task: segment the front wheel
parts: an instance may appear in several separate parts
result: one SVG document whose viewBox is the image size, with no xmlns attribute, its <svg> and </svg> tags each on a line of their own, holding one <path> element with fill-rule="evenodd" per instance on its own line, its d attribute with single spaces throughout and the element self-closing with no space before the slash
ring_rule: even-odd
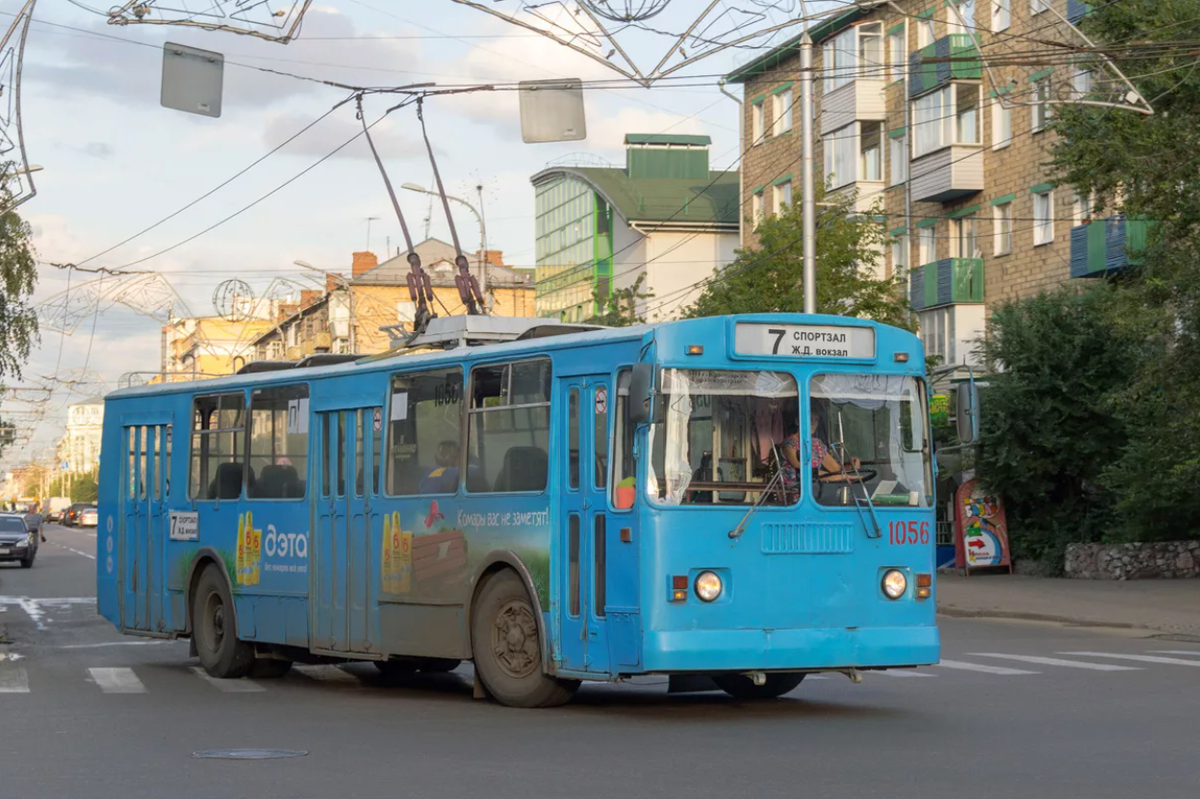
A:
<svg viewBox="0 0 1200 799">
<path fill-rule="evenodd" d="M 750 700 L 773 699 L 784 695 L 795 689 L 804 679 L 805 673 L 768 673 L 763 685 L 756 685 L 750 677 L 739 674 L 727 674 L 714 677 L 717 686 L 735 699 Z"/>
<path fill-rule="evenodd" d="M 34 556 L 29 557 L 20 560 L 20 564 L 21 568 L 27 569 L 31 568 L 34 562 Z"/>
<path fill-rule="evenodd" d="M 209 564 L 201 576 L 192 605 L 193 619 L 192 632 L 201 665 L 211 677 L 226 679 L 235 679 L 247 676 L 255 664 L 255 652 L 251 645 L 237 639 L 236 616 L 234 606 L 225 582 L 217 568 Z"/>
<path fill-rule="evenodd" d="M 497 574 L 485 584 L 474 605 L 471 629 L 472 646 L 476 673 L 487 689 L 500 703 L 508 706 L 526 708 L 559 706 L 569 701 L 579 687 L 578 681 L 562 680 L 546 675 L 542 667 L 542 649 L 534 607 L 524 585 L 514 572 L 506 570 Z"/>
</svg>

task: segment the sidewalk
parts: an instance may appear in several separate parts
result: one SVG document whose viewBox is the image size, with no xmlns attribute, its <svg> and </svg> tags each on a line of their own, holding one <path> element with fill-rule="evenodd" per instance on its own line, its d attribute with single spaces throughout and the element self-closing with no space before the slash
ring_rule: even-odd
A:
<svg viewBox="0 0 1200 799">
<path fill-rule="evenodd" d="M 945 616 L 1016 618 L 1101 626 L 1142 628 L 1163 632 L 1200 636 L 1200 579 L 1107 581 L 1042 578 L 1012 575 L 976 575 L 969 578 L 940 572 L 937 579 L 938 612 Z"/>
</svg>

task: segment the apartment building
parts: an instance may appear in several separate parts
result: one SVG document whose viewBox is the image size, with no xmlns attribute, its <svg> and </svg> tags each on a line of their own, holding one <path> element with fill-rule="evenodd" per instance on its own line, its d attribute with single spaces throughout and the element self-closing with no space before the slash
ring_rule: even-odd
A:
<svg viewBox="0 0 1200 799">
<path fill-rule="evenodd" d="M 629 134 L 625 137 L 626 161 L 625 167 L 558 164 L 534 174 L 536 221 L 536 315 L 578 322 L 600 311 L 594 298 L 632 285 L 643 276 L 640 292 L 652 296 L 637 303 L 636 313 L 650 320 L 676 318 L 700 293 L 699 285 L 717 268 L 732 262 L 738 242 L 738 171 L 710 171 L 709 155 L 710 137 L 703 135 Z"/>
<path fill-rule="evenodd" d="M 1048 165 L 1053 134 L 1047 127 L 1057 101 L 1088 94 L 1093 73 L 1059 60 L 1044 68 L 1001 57 L 986 67 L 978 52 L 1002 52 L 1009 41 L 1024 41 L 1025 59 L 1035 63 L 1038 44 L 1028 37 L 1052 38 L 1065 18 L 1078 23 L 1087 7 L 1075 0 L 897 0 L 859 5 L 813 28 L 816 120 L 814 126 L 817 176 L 835 191 L 855 194 L 858 211 L 885 219 L 892 238 L 884 258 L 886 273 L 904 272 L 926 351 L 948 363 L 973 363 L 974 340 L 984 331 L 988 304 L 1032 295 L 1070 280 L 1112 273 L 1127 264 L 1126 247 L 1144 237 L 1144 226 L 1117 216 L 1092 220 L 1089 203 L 1067 186 L 1053 186 Z M 744 212 L 748 228 L 801 190 L 799 36 L 732 72 L 726 81 L 744 85 Z"/>
</svg>

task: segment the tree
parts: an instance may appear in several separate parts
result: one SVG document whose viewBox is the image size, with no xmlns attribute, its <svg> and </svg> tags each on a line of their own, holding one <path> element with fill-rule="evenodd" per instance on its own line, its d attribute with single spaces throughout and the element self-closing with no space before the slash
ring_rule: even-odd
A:
<svg viewBox="0 0 1200 799">
<path fill-rule="evenodd" d="M 0 216 L 0 309 L 0 376 L 11 375 L 20 376 L 21 368 L 38 336 L 38 326 L 36 314 L 30 302 L 37 278 L 34 252 L 31 242 L 32 231 L 28 224 L 13 210 Z M 8 207 L 11 197 L 7 189 L 0 189 L 0 206 Z M 6 170 L 14 168 L 11 163 L 2 166 Z"/>
<path fill-rule="evenodd" d="M 1137 326 L 1120 323 L 1121 298 L 1103 283 L 1081 292 L 1072 287 L 1000 305 L 994 312 L 981 349 L 990 374 L 981 412 L 978 464 L 981 481 L 1006 499 L 1013 553 L 1061 569 L 1066 543 L 1100 540 L 1109 530 L 1116 497 L 1100 488 L 1106 468 L 1122 456 L 1129 435 L 1124 417 L 1116 412 L 1109 399 L 1136 374 L 1145 334 Z"/>
<path fill-rule="evenodd" d="M 1137 372 L 1113 398 L 1117 412 L 1126 420 L 1129 445 L 1105 470 L 1104 485 L 1119 498 L 1120 523 L 1113 534 L 1135 541 L 1200 535 L 1200 500 L 1194 488 L 1200 481 L 1200 77 L 1193 46 L 1181 46 L 1200 37 L 1200 0 L 1128 0 L 1097 5 L 1084 22 L 1085 32 L 1103 42 L 1136 43 L 1118 63 L 1156 113 L 1146 116 L 1086 106 L 1061 107 L 1053 124 L 1059 135 L 1052 154 L 1059 183 L 1096 196 L 1097 208 L 1151 221 L 1150 236 L 1138 268 L 1126 268 L 1118 283 L 1129 307 L 1125 317 L 1139 317 L 1151 325 L 1146 355 Z"/>
<path fill-rule="evenodd" d="M 816 312 L 861 317 L 911 329 L 909 302 L 904 292 L 905 276 L 899 273 L 889 278 L 874 277 L 880 267 L 882 247 L 887 240 L 886 226 L 872 214 L 864 215 L 855 211 L 853 197 L 817 190 L 817 202 L 830 204 L 819 206 L 816 241 Z M 797 204 L 761 221 L 756 228 L 759 245 L 739 250 L 735 261 L 715 272 L 686 316 L 692 317 L 742 313 L 803 312 L 803 232 L 801 207 Z"/>
<path fill-rule="evenodd" d="M 593 298 L 594 304 L 604 311 L 587 319 L 584 323 L 613 327 L 631 326 L 644 323 L 646 319 L 637 313 L 638 302 L 654 297 L 653 292 L 643 292 L 641 288 L 647 275 L 643 272 L 637 278 L 631 286 L 610 291 L 606 298 L 601 295 L 599 287 L 594 291 Z"/>
</svg>

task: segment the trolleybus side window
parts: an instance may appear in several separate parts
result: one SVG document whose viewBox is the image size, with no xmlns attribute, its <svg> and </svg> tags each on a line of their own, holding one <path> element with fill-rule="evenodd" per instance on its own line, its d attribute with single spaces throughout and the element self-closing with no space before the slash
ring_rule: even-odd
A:
<svg viewBox="0 0 1200 799">
<path fill-rule="evenodd" d="M 245 394 L 234 393 L 196 397 L 193 402 L 189 492 L 191 498 L 204 500 L 237 498 L 241 495 L 245 462 Z M 253 475 L 247 477 L 253 486 Z"/>
<path fill-rule="evenodd" d="M 634 437 L 636 426 L 629 419 L 629 396 L 631 376 L 631 369 L 625 368 L 618 373 L 616 394 L 615 417 L 613 428 L 612 477 L 611 481 L 613 506 L 618 509 L 628 509 L 633 507 L 636 490 L 635 486 L 636 466 L 633 456 Z"/>
<path fill-rule="evenodd" d="M 388 462 L 387 493 L 394 496 L 422 494 L 451 494 L 456 492 L 460 483 L 462 419 L 463 406 L 462 397 L 463 372 L 461 368 L 455 367 L 393 375 L 388 436 Z"/>
<path fill-rule="evenodd" d="M 505 492 L 544 491 L 547 485 L 551 370 L 548 358 L 477 367 L 471 373 L 466 485 L 468 492 Z"/>
<path fill-rule="evenodd" d="M 663 373 L 665 420 L 652 426 L 650 438 L 651 478 L 646 490 L 652 499 L 664 505 L 727 504 L 750 504 L 762 500 L 768 504 L 793 504 L 798 500 L 801 481 L 787 451 L 798 453 L 799 400 L 796 382 L 789 374 L 764 371 L 698 370 L 666 369 Z"/>
<path fill-rule="evenodd" d="M 253 390 L 251 398 L 250 413 L 249 455 L 250 473 L 256 477 L 248 497 L 263 499 L 299 499 L 305 497 L 308 473 L 309 389 L 307 385 L 292 385 Z"/>
<path fill-rule="evenodd" d="M 911 376 L 871 374 L 827 374 L 814 376 L 810 384 L 810 425 L 814 496 L 818 503 L 827 506 L 852 506 L 865 492 L 875 505 L 893 505 L 927 507 L 932 503 L 931 449 L 925 421 L 928 415 L 924 381 Z"/>
</svg>

